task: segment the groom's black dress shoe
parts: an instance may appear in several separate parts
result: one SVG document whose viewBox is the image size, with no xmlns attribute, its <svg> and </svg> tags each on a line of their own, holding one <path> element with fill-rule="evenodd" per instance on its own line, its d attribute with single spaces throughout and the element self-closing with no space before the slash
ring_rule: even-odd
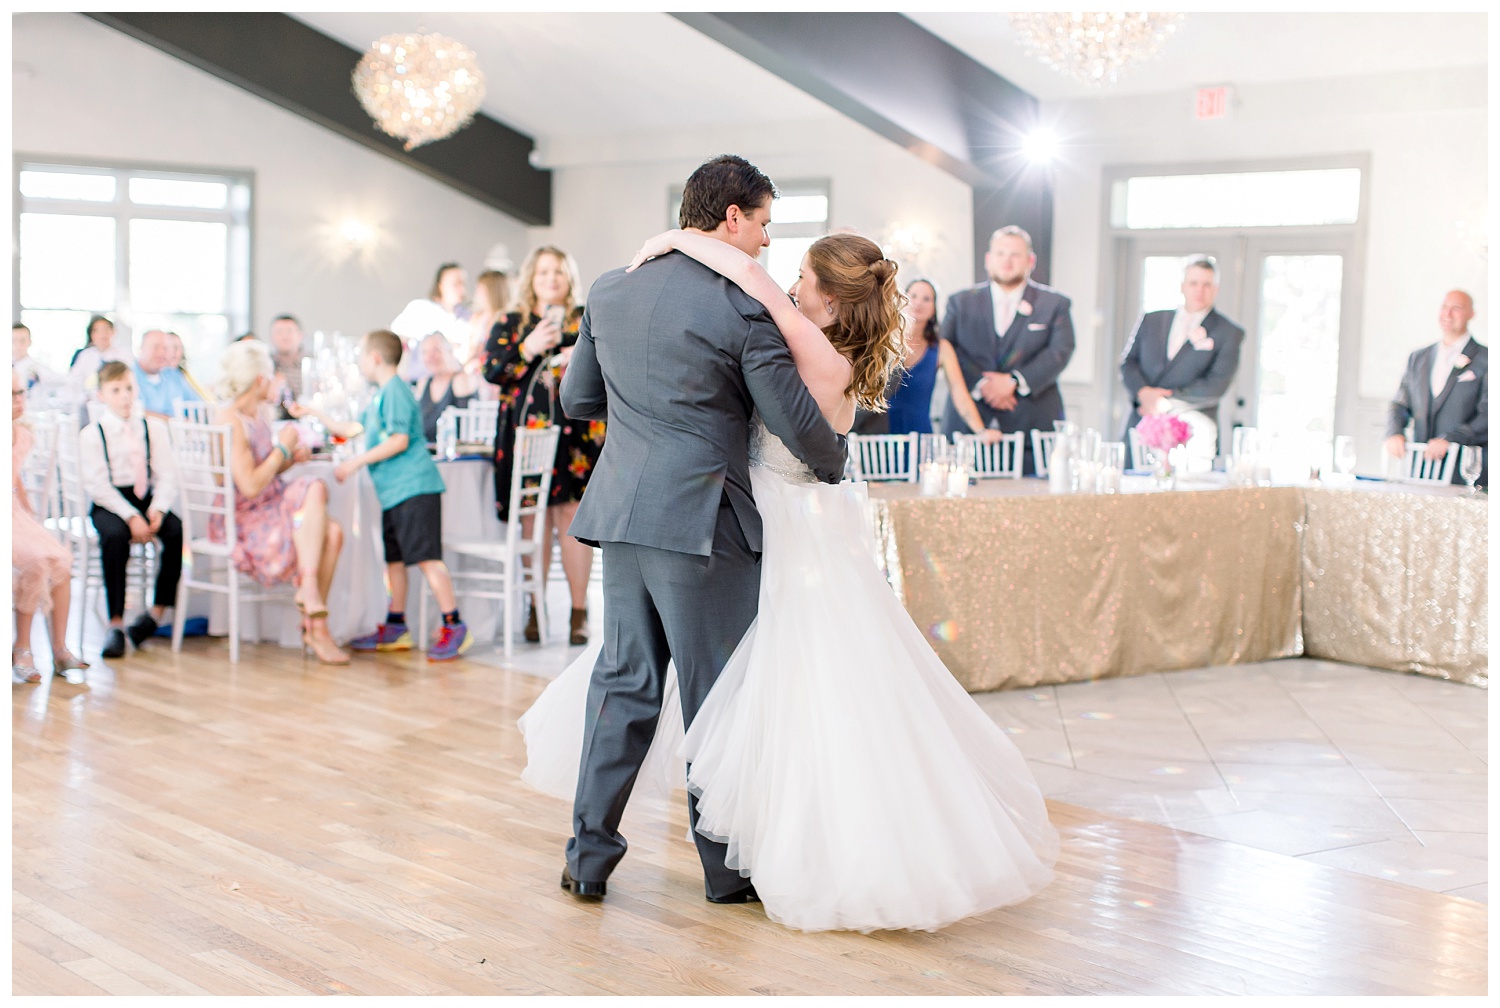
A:
<svg viewBox="0 0 1500 1008">
<path fill-rule="evenodd" d="M 602 899 L 606 894 L 606 885 L 605 881 L 591 882 L 576 880 L 571 875 L 569 869 L 565 866 L 561 878 L 561 887 L 568 890 L 576 897 L 586 899 Z"/>
<path fill-rule="evenodd" d="M 707 902 L 718 904 L 741 904 L 761 901 L 752 884 L 736 892 L 723 897 L 706 896 Z"/>
</svg>

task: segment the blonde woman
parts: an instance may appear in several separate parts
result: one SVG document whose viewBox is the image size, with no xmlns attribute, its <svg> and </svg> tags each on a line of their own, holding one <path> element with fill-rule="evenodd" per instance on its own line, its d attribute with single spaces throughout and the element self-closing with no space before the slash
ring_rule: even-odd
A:
<svg viewBox="0 0 1500 1008">
<path fill-rule="evenodd" d="M 577 339 L 582 310 L 580 303 L 581 285 L 575 260 L 560 248 L 545 246 L 533 250 L 523 265 L 510 312 L 495 324 L 485 344 L 483 368 L 485 380 L 499 387 L 500 410 L 495 441 L 495 473 L 496 505 L 500 520 L 509 521 L 513 447 L 517 428 L 557 425 L 561 428 L 557 456 L 549 494 L 547 543 L 541 563 L 544 574 L 550 562 L 552 536 L 555 530 L 571 597 L 569 644 L 586 644 L 587 590 L 592 563 L 592 549 L 568 535 L 572 520 L 605 439 L 605 423 L 573 421 L 564 414 L 557 401 L 557 387 Z M 539 641 L 535 610 L 531 611 L 524 634 L 528 641 Z"/>
</svg>

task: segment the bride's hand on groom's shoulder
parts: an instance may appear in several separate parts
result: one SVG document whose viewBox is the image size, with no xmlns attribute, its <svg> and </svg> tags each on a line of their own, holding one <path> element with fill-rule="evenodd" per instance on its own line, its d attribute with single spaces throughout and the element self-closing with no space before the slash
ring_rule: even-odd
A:
<svg viewBox="0 0 1500 1008">
<path fill-rule="evenodd" d="M 668 253 L 677 247 L 677 241 L 684 232 L 679 229 L 673 229 L 662 233 L 647 240 L 628 266 L 625 272 L 632 272 L 649 259 Z"/>
</svg>

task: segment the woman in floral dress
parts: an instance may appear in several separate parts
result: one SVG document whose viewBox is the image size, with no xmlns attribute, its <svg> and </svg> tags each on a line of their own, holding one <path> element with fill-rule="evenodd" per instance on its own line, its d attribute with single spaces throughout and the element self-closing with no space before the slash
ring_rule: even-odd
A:
<svg viewBox="0 0 1500 1008">
<path fill-rule="evenodd" d="M 559 248 L 544 246 L 533 250 L 523 265 L 511 311 L 494 324 L 485 344 L 483 368 L 486 380 L 499 387 L 500 410 L 495 441 L 496 505 L 501 521 L 509 521 L 513 452 L 517 427 L 560 426 L 558 452 L 551 483 L 542 567 L 543 575 L 550 564 L 552 536 L 555 530 L 571 597 L 569 644 L 586 644 L 587 592 L 592 562 L 592 549 L 568 535 L 572 520 L 605 440 L 605 423 L 571 421 L 559 407 L 557 389 L 577 338 L 583 308 L 576 302 L 581 285 L 573 258 Z M 533 608 L 524 631 L 527 641 L 539 641 L 537 615 Z"/>
</svg>

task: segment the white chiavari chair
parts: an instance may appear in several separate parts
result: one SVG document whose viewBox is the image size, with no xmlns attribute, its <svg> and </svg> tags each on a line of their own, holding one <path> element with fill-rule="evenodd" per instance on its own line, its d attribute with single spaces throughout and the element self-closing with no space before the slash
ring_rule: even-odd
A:
<svg viewBox="0 0 1500 1008">
<path fill-rule="evenodd" d="M 1035 472 L 1038 477 L 1048 477 L 1049 464 L 1056 437 L 1056 431 L 1043 431 L 1036 428 L 1029 431 L 1033 451 Z"/>
<path fill-rule="evenodd" d="M 979 479 L 1005 478 L 1020 479 L 1022 474 L 1024 451 L 1024 433 L 1018 432 L 1003 435 L 997 442 L 985 444 L 979 436 L 954 432 L 953 439 L 962 459 L 966 461 L 971 471 Z"/>
<path fill-rule="evenodd" d="M 199 400 L 173 400 L 173 417 L 199 424 L 212 424 L 215 412 L 218 408 L 216 404 Z"/>
<path fill-rule="evenodd" d="M 471 444 L 482 442 L 493 448 L 498 419 L 500 403 L 496 401 L 472 400 L 468 406 L 454 411 L 456 421 L 457 439 L 460 443 Z"/>
<path fill-rule="evenodd" d="M 73 552 L 73 579 L 79 583 L 82 593 L 79 620 L 78 654 L 82 654 L 85 619 L 103 595 L 104 581 L 98 535 L 91 518 L 92 502 L 84 486 L 81 458 L 81 432 L 71 422 L 59 422 L 56 442 L 59 512 L 55 520 L 61 541 Z M 127 606 L 130 593 L 134 587 L 143 605 L 147 599 L 156 559 L 157 543 L 153 541 L 145 544 L 132 543 L 126 578 Z M 173 623 L 181 623 L 175 613 Z"/>
<path fill-rule="evenodd" d="M 510 493 L 510 516 L 503 541 L 471 540 L 445 534 L 443 544 L 445 551 L 495 569 L 450 570 L 457 596 L 498 600 L 503 607 L 501 621 L 504 655 L 512 654 L 515 624 L 521 600 L 529 593 L 535 610 L 542 644 L 547 643 L 547 624 L 542 564 L 548 498 L 561 427 L 555 426 L 517 430 Z M 424 638 L 427 632 L 429 589 L 423 581 L 420 592 L 418 631 Z M 522 536 L 522 518 L 532 518 L 532 533 Z M 524 557 L 532 559 L 529 565 L 521 563 Z"/>
<path fill-rule="evenodd" d="M 918 452 L 919 434 L 913 433 L 902 435 L 848 435 L 848 448 L 855 480 L 866 481 L 899 481 L 916 482 L 918 477 Z"/>
<path fill-rule="evenodd" d="M 183 523 L 183 541 L 188 551 L 178 589 L 173 620 L 172 651 L 180 651 L 189 601 L 193 592 L 205 592 L 227 596 L 230 661 L 237 664 L 241 634 L 241 605 L 271 602 L 294 605 L 294 590 L 290 585 L 269 590 L 252 581 L 242 585 L 243 576 L 233 564 L 233 552 L 237 536 L 234 487 L 230 455 L 231 439 L 229 427 L 175 419 L 170 423 L 179 476 L 179 500 L 174 509 Z M 205 561 L 207 580 L 199 579 L 194 561 Z"/>
<path fill-rule="evenodd" d="M 63 535 L 58 519 L 62 509 L 59 498 L 57 448 L 60 429 L 66 417 L 49 411 L 26 415 L 25 420 L 33 433 L 34 442 L 31 452 L 23 462 L 21 480 L 34 516 L 62 541 Z"/>
<path fill-rule="evenodd" d="M 1443 457 L 1431 460 L 1424 458 L 1427 444 L 1407 441 L 1404 461 L 1397 463 L 1402 467 L 1394 479 L 1400 482 L 1446 485 L 1451 483 L 1462 446 L 1452 442 Z M 1388 474 L 1393 460 L 1387 455 L 1386 470 Z"/>
</svg>

